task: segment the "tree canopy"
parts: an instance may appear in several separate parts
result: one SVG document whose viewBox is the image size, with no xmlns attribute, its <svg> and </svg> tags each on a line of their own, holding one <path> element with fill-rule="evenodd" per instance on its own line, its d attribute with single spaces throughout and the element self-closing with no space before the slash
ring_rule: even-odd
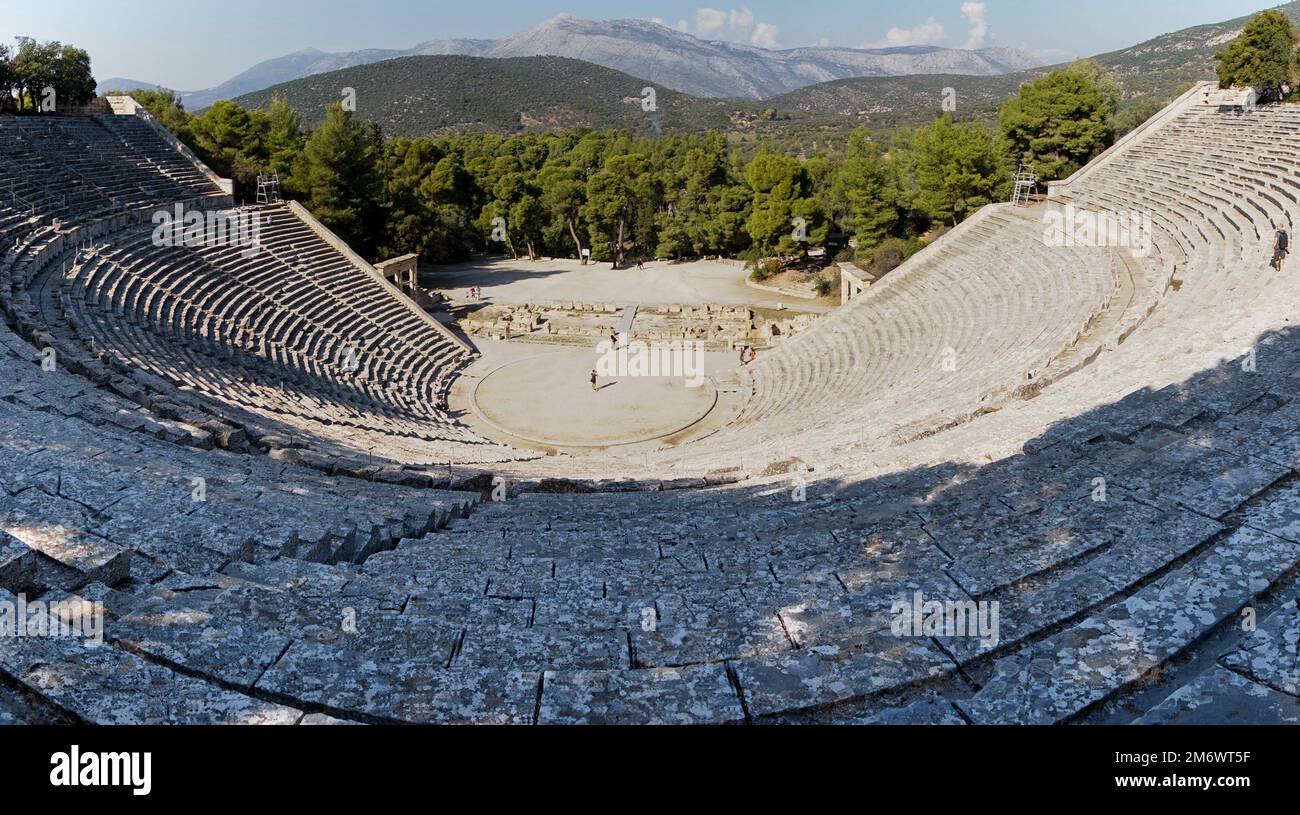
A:
<svg viewBox="0 0 1300 815">
<path fill-rule="evenodd" d="M 975 123 L 957 124 L 946 116 L 928 127 L 916 131 L 911 159 L 912 167 L 918 188 L 913 206 L 934 221 L 955 224 L 986 204 L 1008 198 L 1010 177 L 995 139 L 987 130 Z"/>
<path fill-rule="evenodd" d="M 1118 107 L 1120 95 L 1112 80 L 1093 63 L 1084 62 L 1067 69 L 1054 71 L 1045 77 L 1022 87 L 1019 95 L 1010 99 L 1003 105 L 1000 115 L 1001 130 L 1012 160 L 1018 164 L 1023 163 L 1044 179 L 1059 179 L 1069 176 L 1113 143 L 1114 137 L 1113 117 Z"/>
<path fill-rule="evenodd" d="M 55 41 L 41 43 L 29 37 L 19 37 L 16 50 L 0 45 L 0 113 L 54 113 L 87 103 L 96 97 L 96 83 L 93 77 L 90 56 L 85 50 Z"/>
<path fill-rule="evenodd" d="M 1216 54 L 1218 79 L 1221 88 L 1235 87 L 1265 89 L 1276 91 L 1286 87 L 1294 94 L 1297 89 L 1297 79 L 1300 74 L 1300 54 L 1297 50 L 1297 36 L 1287 16 L 1279 11 L 1271 10 L 1259 13 L 1248 23 L 1239 37 Z"/>
<path fill-rule="evenodd" d="M 918 131 L 898 133 L 886 149 L 863 130 L 854 133 L 844 151 L 830 148 L 803 159 L 764 145 L 747 159 L 719 132 L 653 137 L 618 129 L 514 134 L 477 133 L 383 140 L 377 129 L 334 103 L 319 126 L 308 132 L 289 106 L 276 99 L 263 111 L 221 101 L 199 115 L 187 113 L 176 96 L 168 91 L 132 91 L 132 95 L 219 173 L 234 178 L 237 198 L 251 199 L 258 172 L 277 171 L 284 194 L 299 200 L 364 255 L 416 254 L 435 262 L 465 259 L 473 251 L 500 251 L 522 256 L 580 257 L 588 249 L 595 260 L 622 264 L 636 258 L 678 258 L 712 255 L 796 262 L 841 233 L 855 239 L 858 257 L 869 263 L 886 243 L 891 257 L 920 248 L 917 239 L 937 224 L 950 224 L 1007 195 L 1009 175 L 998 138 L 978 123 L 958 124 L 946 119 Z"/>
<path fill-rule="evenodd" d="M 336 103 L 329 107 L 324 123 L 308 137 L 295 163 L 292 177 L 294 187 L 301 191 L 302 201 L 324 225 L 341 234 L 361 253 L 371 252 L 382 243 L 383 216 L 381 208 L 383 181 L 380 167 L 383 145 L 376 129 L 356 120 L 354 114 Z"/>
<path fill-rule="evenodd" d="M 832 219 L 839 223 L 852 234 L 860 251 L 873 249 L 898 228 L 903 214 L 902 190 L 897 177 L 895 165 L 888 161 L 863 129 L 858 129 L 851 134 L 845 157 L 839 172 L 834 173 L 830 189 L 826 197 Z"/>
</svg>

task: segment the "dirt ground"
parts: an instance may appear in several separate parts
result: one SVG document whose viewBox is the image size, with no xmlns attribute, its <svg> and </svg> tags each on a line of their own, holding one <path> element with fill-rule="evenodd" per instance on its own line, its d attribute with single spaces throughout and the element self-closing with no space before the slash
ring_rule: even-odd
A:
<svg viewBox="0 0 1300 815">
<path fill-rule="evenodd" d="M 837 302 L 786 297 L 745 286 L 746 272 L 741 264 L 721 261 L 648 262 L 643 269 L 630 268 L 613 270 L 609 263 L 591 263 L 583 267 L 577 260 L 537 260 L 497 258 L 462 264 L 421 267 L 421 284 L 448 295 L 454 302 L 463 302 L 468 286 L 480 286 L 486 303 L 544 303 L 556 300 L 588 302 L 608 302 L 621 305 L 700 304 L 745 305 L 773 310 L 780 304 L 793 311 L 825 313 Z"/>
</svg>

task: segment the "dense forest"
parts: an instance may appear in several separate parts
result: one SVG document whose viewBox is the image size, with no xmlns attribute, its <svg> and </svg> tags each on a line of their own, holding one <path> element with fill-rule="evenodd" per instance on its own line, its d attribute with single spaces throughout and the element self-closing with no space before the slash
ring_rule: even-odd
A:
<svg viewBox="0 0 1300 815">
<path fill-rule="evenodd" d="M 826 247 L 883 274 L 921 247 L 923 238 L 956 224 L 983 205 L 1008 198 L 1011 175 L 1021 162 L 1038 170 L 1045 180 L 1071 173 L 1113 142 L 1119 105 L 1117 86 L 1095 63 L 1082 62 L 1028 84 L 1002 108 L 1000 131 L 946 116 L 878 141 L 867 130 L 855 130 L 844 148 L 798 157 L 764 146 L 747 159 L 730 148 L 723 133 L 647 135 L 623 129 L 582 129 L 508 135 L 480 133 L 386 140 L 377 125 L 363 121 L 339 104 L 330 105 L 319 125 L 308 131 L 283 99 L 252 111 L 225 100 L 196 116 L 184 111 L 176 97 L 164 91 L 134 92 L 135 97 L 218 171 L 235 179 L 238 197 L 251 201 L 259 172 L 277 172 L 284 194 L 296 198 L 361 251 L 374 257 L 413 252 L 430 261 L 457 260 L 484 249 L 523 255 L 578 257 L 584 248 L 601 261 L 719 255 L 761 261 L 759 275 L 806 260 L 812 247 Z"/>
<path fill-rule="evenodd" d="M 402 57 L 299 78 L 231 100 L 248 109 L 265 109 L 275 97 L 285 100 L 311 129 L 321 124 L 328 103 L 340 100 L 340 88 L 348 88 L 358 116 L 379 123 L 387 137 L 439 136 L 467 132 L 519 133 L 551 131 L 583 127 L 624 128 L 652 135 L 734 130 L 738 122 L 762 116 L 763 103 L 698 98 L 663 87 L 653 87 L 653 115 L 642 107 L 643 95 L 650 82 L 581 60 L 545 56 L 502 58 L 439 55 Z"/>
</svg>

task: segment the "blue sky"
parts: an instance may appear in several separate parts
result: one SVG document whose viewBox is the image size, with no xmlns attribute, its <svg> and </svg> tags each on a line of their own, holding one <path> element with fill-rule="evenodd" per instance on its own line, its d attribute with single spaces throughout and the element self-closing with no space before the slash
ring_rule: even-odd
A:
<svg viewBox="0 0 1300 815">
<path fill-rule="evenodd" d="M 497 38 L 563 13 L 594 19 L 627 17 L 658 20 L 710 39 L 727 39 L 783 48 L 822 44 L 853 47 L 916 43 L 1023 47 L 1065 58 L 1119 49 L 1168 31 L 1237 17 L 1277 4 L 1268 0 L 1093 0 L 1084 4 L 1053 0 L 805 0 L 801 2 L 752 0 L 693 2 L 630 2 L 626 0 L 487 0 L 483 2 L 432 0 L 368 0 L 364 3 L 329 0 L 125 0 L 0 0 L 0 41 L 9 42 L 18 34 L 70 42 L 89 49 L 97 78 L 128 77 L 190 91 L 213 86 L 260 61 L 308 47 L 337 51 L 370 48 L 408 48 L 421 41 L 453 37 Z"/>
</svg>

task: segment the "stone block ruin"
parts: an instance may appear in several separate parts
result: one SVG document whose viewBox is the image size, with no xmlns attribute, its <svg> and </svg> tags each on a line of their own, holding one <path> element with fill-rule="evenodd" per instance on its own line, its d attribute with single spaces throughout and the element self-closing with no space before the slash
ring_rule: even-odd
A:
<svg viewBox="0 0 1300 815">
<path fill-rule="evenodd" d="M 745 345 L 761 349 L 768 348 L 811 328 L 818 314 L 759 310 L 743 306 L 711 304 L 697 305 L 668 304 L 637 308 L 630 340 L 650 342 L 690 341 L 703 343 L 707 350 L 728 350 Z M 545 304 L 507 304 L 487 306 L 459 320 L 461 328 L 471 335 L 496 339 L 575 344 L 596 344 L 619 329 L 626 308 L 613 303 L 589 303 L 569 301 L 552 301 Z"/>
</svg>

